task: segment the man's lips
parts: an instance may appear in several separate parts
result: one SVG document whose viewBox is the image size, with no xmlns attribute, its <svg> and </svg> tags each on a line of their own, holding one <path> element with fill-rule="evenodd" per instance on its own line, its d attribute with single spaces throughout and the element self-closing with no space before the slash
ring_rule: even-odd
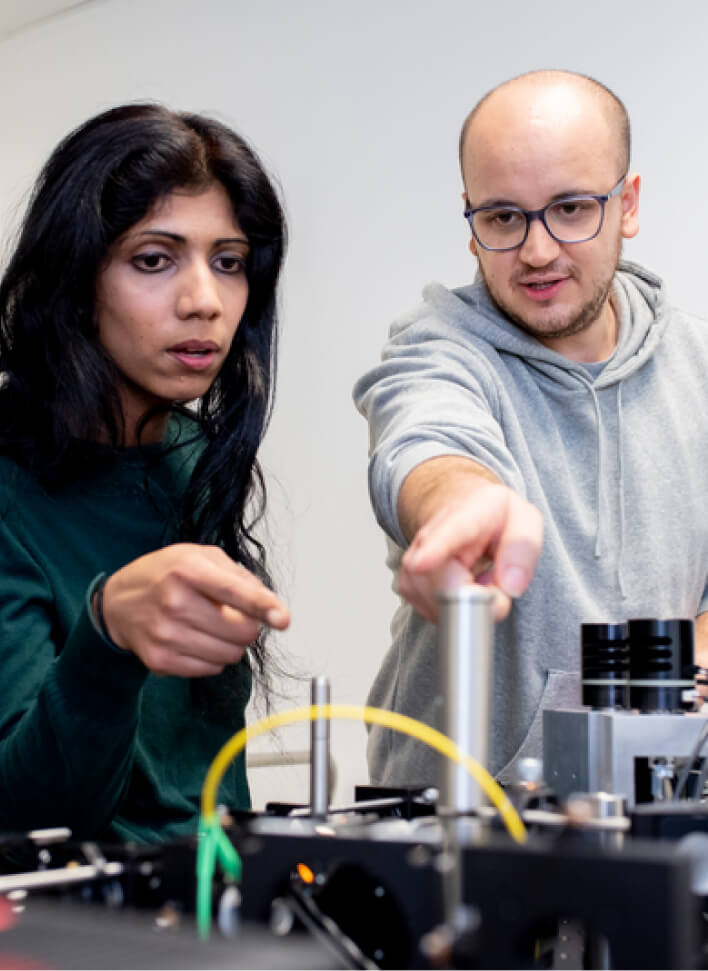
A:
<svg viewBox="0 0 708 971">
<path fill-rule="evenodd" d="M 529 278 L 519 281 L 519 285 L 526 295 L 535 301 L 544 301 L 553 298 L 562 288 L 569 278 L 564 276 L 553 276 L 555 277 L 537 278 Z"/>
</svg>

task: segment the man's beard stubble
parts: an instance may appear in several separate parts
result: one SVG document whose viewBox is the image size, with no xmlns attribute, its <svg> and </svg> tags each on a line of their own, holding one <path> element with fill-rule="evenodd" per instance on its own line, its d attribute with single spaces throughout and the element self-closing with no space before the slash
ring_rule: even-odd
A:
<svg viewBox="0 0 708 971">
<path fill-rule="evenodd" d="M 614 277 L 620 261 L 621 253 L 621 240 L 617 248 L 613 269 L 609 277 L 597 283 L 590 297 L 572 318 L 565 320 L 549 318 L 544 323 L 542 327 L 536 326 L 523 318 L 504 301 L 490 286 L 481 262 L 478 260 L 478 268 L 490 296 L 501 312 L 525 333 L 539 340 L 567 338 L 578 334 L 589 328 L 599 317 L 609 297 Z"/>
</svg>

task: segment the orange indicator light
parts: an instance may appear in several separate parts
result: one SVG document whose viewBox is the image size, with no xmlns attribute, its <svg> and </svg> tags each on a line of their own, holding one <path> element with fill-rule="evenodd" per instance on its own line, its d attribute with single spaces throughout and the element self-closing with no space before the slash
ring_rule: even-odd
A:
<svg viewBox="0 0 708 971">
<path fill-rule="evenodd" d="M 296 867 L 298 874 L 304 883 L 311 884 L 315 881 L 315 876 L 313 872 L 306 864 L 298 863 Z"/>
</svg>

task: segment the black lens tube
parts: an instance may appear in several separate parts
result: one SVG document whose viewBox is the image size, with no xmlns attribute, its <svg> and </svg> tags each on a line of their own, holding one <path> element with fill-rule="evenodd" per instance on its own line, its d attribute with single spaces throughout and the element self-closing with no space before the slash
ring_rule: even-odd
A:
<svg viewBox="0 0 708 971">
<path fill-rule="evenodd" d="M 597 709 L 626 709 L 629 704 L 629 679 L 630 657 L 628 627 L 627 623 L 586 623 L 581 625 L 582 689 L 582 704 Z"/>
<path fill-rule="evenodd" d="M 694 687 L 694 624 L 692 620 L 682 619 L 659 620 L 655 619 L 635 619 L 628 621 L 630 657 L 629 686 L 629 703 L 631 708 L 646 712 L 682 712 L 682 693 Z"/>
</svg>

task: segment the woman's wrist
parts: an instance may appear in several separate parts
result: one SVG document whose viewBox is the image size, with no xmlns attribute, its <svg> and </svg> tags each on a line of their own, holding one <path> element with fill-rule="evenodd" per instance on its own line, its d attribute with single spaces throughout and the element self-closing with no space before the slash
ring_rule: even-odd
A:
<svg viewBox="0 0 708 971">
<path fill-rule="evenodd" d="M 108 575 L 103 575 L 97 583 L 92 593 L 91 600 L 91 606 L 94 619 L 102 635 L 113 645 L 119 647 L 114 640 L 111 635 L 106 622 L 104 613 L 103 604 L 105 587 L 109 578 Z"/>
</svg>

